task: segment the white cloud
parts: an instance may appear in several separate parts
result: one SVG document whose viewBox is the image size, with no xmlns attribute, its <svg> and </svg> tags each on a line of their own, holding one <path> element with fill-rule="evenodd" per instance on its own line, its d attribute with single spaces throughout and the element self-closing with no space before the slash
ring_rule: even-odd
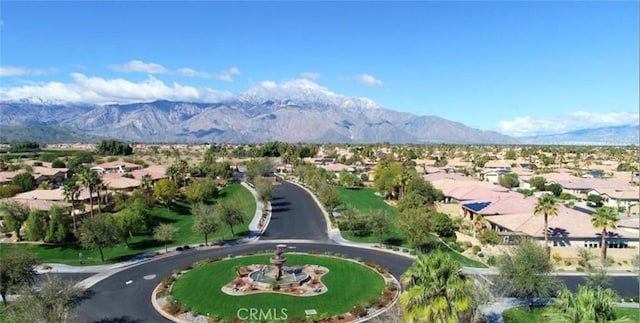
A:
<svg viewBox="0 0 640 323">
<path fill-rule="evenodd" d="M 261 86 L 267 89 L 273 89 L 278 87 L 277 83 L 273 81 L 267 81 L 269 80 L 260 82 L 260 86 Z"/>
<path fill-rule="evenodd" d="M 17 76 L 22 76 L 27 75 L 38 76 L 47 75 L 55 72 L 58 69 L 52 68 L 48 68 L 44 69 L 38 68 L 32 68 L 12 66 L 0 66 L 0 77 Z"/>
<path fill-rule="evenodd" d="M 234 82 L 234 77 L 241 74 L 239 69 L 234 66 L 222 71 L 215 73 L 201 71 L 188 67 L 184 67 L 174 70 L 170 70 L 162 65 L 155 63 L 149 63 L 138 60 L 133 60 L 124 64 L 114 64 L 107 66 L 111 69 L 120 72 L 128 73 L 133 72 L 139 72 L 151 74 L 170 74 L 189 77 L 214 78 L 228 82 Z"/>
<path fill-rule="evenodd" d="M 528 116 L 514 118 L 513 120 L 504 120 L 499 122 L 498 126 L 500 132 L 517 137 L 534 135 L 562 133 L 582 129 L 612 126 L 617 126 L 633 124 L 639 124 L 640 113 L 624 112 L 614 112 L 602 113 L 578 111 L 563 116 L 536 118 Z"/>
<path fill-rule="evenodd" d="M 380 80 L 369 74 L 362 74 L 357 76 L 356 75 L 356 80 L 363 84 L 367 85 L 368 86 L 379 87 L 383 86 L 383 82 Z"/>
<path fill-rule="evenodd" d="M 69 102 L 102 104 L 113 103 L 125 103 L 158 100 L 162 99 L 180 101 L 207 102 L 213 102 L 230 97 L 231 93 L 205 88 L 199 88 L 182 85 L 178 83 L 167 84 L 153 77 L 140 82 L 133 82 L 123 79 L 106 79 L 98 77 L 89 77 L 80 73 L 69 74 L 73 81 L 69 83 L 53 82 L 41 84 L 31 84 L 14 87 L 0 87 L 0 100 L 17 100 L 34 97 L 40 97 L 52 100 L 57 100 Z"/>
<path fill-rule="evenodd" d="M 229 82 L 233 82 L 233 77 L 241 74 L 239 69 L 234 66 L 215 74 L 214 77 L 220 80 Z"/>
<path fill-rule="evenodd" d="M 138 60 L 133 60 L 129 62 L 124 64 L 114 64 L 109 66 L 109 68 L 116 71 L 128 73 L 131 72 L 140 72 L 152 74 L 161 74 L 169 72 L 165 67 L 159 64 L 155 63 L 148 63 Z"/>
<path fill-rule="evenodd" d="M 308 80 L 312 80 L 312 81 L 316 80 L 320 78 L 320 74 L 319 73 L 309 72 L 303 72 L 302 74 L 301 72 L 301 77 Z"/>
</svg>

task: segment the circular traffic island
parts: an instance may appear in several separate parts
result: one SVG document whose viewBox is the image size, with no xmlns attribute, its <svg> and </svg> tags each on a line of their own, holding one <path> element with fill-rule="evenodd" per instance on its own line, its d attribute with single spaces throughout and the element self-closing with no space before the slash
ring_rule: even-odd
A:
<svg viewBox="0 0 640 323">
<path fill-rule="evenodd" d="M 344 322 L 381 312 L 398 297 L 398 283 L 385 269 L 370 263 L 362 263 L 348 259 L 326 255 L 289 253 L 286 257 L 286 267 L 271 268 L 268 264 L 274 264 L 273 258 L 270 254 L 244 256 L 221 259 L 209 259 L 190 266 L 184 266 L 171 277 L 165 278 L 156 290 L 153 296 L 164 317 L 191 321 L 198 317 L 211 321 L 289 321 L 294 322 L 298 319 L 311 318 L 318 321 L 331 322 Z"/>
</svg>

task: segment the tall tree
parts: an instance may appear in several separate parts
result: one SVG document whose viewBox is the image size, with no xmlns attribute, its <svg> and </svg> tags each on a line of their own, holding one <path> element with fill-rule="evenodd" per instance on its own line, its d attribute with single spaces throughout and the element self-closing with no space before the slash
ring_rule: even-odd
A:
<svg viewBox="0 0 640 323">
<path fill-rule="evenodd" d="M 335 187 L 329 184 L 322 184 L 318 191 L 318 198 L 323 205 L 324 205 L 326 210 L 330 212 L 340 204 L 340 197 Z"/>
<path fill-rule="evenodd" d="M 6 319 L 10 322 L 27 322 L 50 323 L 67 323 L 76 322 L 75 309 L 79 304 L 78 299 L 82 296 L 83 290 L 74 286 L 75 282 L 63 279 L 58 276 L 51 276 L 47 275 L 43 283 L 37 288 L 25 286 L 18 291 L 20 296 L 8 304 L 6 314 Z"/>
<path fill-rule="evenodd" d="M 166 253 L 168 250 L 167 244 L 174 239 L 177 232 L 177 229 L 170 224 L 168 223 L 163 223 L 156 227 L 154 230 L 153 236 L 156 240 L 164 242 L 165 250 Z"/>
<path fill-rule="evenodd" d="M 75 208 L 76 200 L 80 197 L 81 188 L 78 184 L 75 178 L 71 178 L 66 180 L 63 186 L 63 197 L 65 201 L 71 202 L 71 206 L 70 215 L 73 221 L 73 229 L 74 233 L 77 229 Z"/>
<path fill-rule="evenodd" d="M 101 261 L 104 262 L 104 257 L 103 248 L 113 246 L 117 244 L 119 240 L 119 229 L 114 218 L 109 215 L 104 215 L 102 216 L 92 217 L 84 219 L 77 233 L 78 238 L 82 247 L 86 249 L 92 249 L 96 248 L 99 250 L 101 257 Z"/>
<path fill-rule="evenodd" d="M 28 218 L 26 222 L 26 235 L 28 240 L 35 241 L 44 239 L 47 231 L 48 222 L 47 221 L 47 214 L 43 211 L 34 209 L 29 212 Z"/>
<path fill-rule="evenodd" d="M 413 264 L 400 278 L 406 290 L 400 296 L 399 301 L 403 311 L 406 322 L 466 322 L 471 320 L 478 305 L 473 296 L 474 292 L 474 285 L 473 280 L 463 275 L 460 271 L 460 265 L 447 254 L 437 251 L 426 255 L 419 255 Z"/>
<path fill-rule="evenodd" d="M 497 283 L 507 294 L 516 297 L 524 298 L 527 302 L 530 309 L 533 307 L 532 298 L 544 298 L 552 296 L 557 287 L 557 281 L 555 277 L 551 275 L 553 268 L 545 248 L 541 247 L 536 241 L 527 239 L 522 241 L 509 252 L 502 254 L 499 258 L 497 265 L 499 272 Z"/>
<path fill-rule="evenodd" d="M 178 193 L 178 188 L 177 184 L 173 181 L 168 179 L 162 179 L 154 184 L 153 189 L 155 198 L 157 199 L 167 206 L 168 206 Z"/>
<path fill-rule="evenodd" d="M 548 244 L 548 216 L 556 216 L 558 213 L 558 207 L 554 195 L 549 194 L 545 194 L 539 197 L 534 209 L 534 215 L 544 215 L 544 239 L 545 249 L 550 255 L 550 248 Z"/>
<path fill-rule="evenodd" d="M 263 177 L 258 177 L 253 180 L 255 181 L 254 182 L 255 188 L 260 198 L 260 199 L 263 203 L 267 203 L 269 201 L 273 198 L 274 190 L 275 190 L 273 185 L 270 181 Z"/>
<path fill-rule="evenodd" d="M 592 225 L 596 228 L 602 229 L 601 234 L 601 257 L 602 261 L 605 261 L 607 253 L 607 228 L 616 229 L 617 227 L 618 218 L 616 210 L 611 207 L 605 207 L 607 206 L 596 209 L 591 218 Z"/>
<path fill-rule="evenodd" d="M 244 224 L 244 216 L 243 212 L 238 203 L 228 202 L 230 203 L 221 203 L 217 205 L 215 209 L 215 213 L 220 222 L 227 224 L 230 228 L 232 236 L 235 234 L 233 229 L 234 225 Z"/>
<path fill-rule="evenodd" d="M 131 205 L 124 209 L 116 215 L 116 222 L 118 226 L 120 235 L 127 248 L 130 248 L 129 242 L 129 238 L 132 238 L 134 233 L 143 232 L 147 227 L 147 222 L 146 208 L 140 208 Z"/>
<path fill-rule="evenodd" d="M 93 216 L 94 214 L 94 209 L 93 205 L 94 199 L 94 192 L 97 190 L 101 180 L 100 176 L 94 171 L 90 169 L 86 168 L 81 168 L 77 174 L 78 176 L 78 182 L 89 190 L 90 200 L 89 198 L 90 204 L 90 215 Z"/>
<path fill-rule="evenodd" d="M 24 250 L 16 249 L 15 250 L 4 256 L 0 265 L 0 295 L 5 305 L 7 305 L 6 296 L 11 292 L 24 285 L 30 286 L 34 284 L 36 275 L 35 268 L 37 261 L 35 257 L 30 253 Z"/>
<path fill-rule="evenodd" d="M 153 180 L 151 176 L 152 175 L 146 174 L 142 176 L 141 181 L 141 187 L 145 193 L 146 197 L 147 197 L 147 201 L 151 201 L 151 197 L 153 192 Z"/>
<path fill-rule="evenodd" d="M 200 233 L 204 235 L 205 242 L 205 246 L 209 245 L 208 244 L 208 235 L 215 232 L 218 228 L 219 224 L 218 220 L 215 215 L 214 210 L 212 206 L 201 203 L 192 206 L 192 214 L 194 215 L 194 219 L 192 227 L 193 231 Z"/>
<path fill-rule="evenodd" d="M 23 172 L 14 176 L 12 180 L 12 184 L 17 186 L 20 187 L 22 193 L 23 192 L 30 191 L 35 189 L 36 187 L 36 182 L 33 176 L 30 172 Z"/>
<path fill-rule="evenodd" d="M 397 227 L 402 231 L 409 241 L 414 247 L 419 248 L 427 239 L 432 226 L 434 210 L 430 208 L 422 207 L 414 208 L 406 209 L 398 214 L 396 222 Z"/>
<path fill-rule="evenodd" d="M 384 241 L 383 240 L 384 235 L 389 232 L 390 222 L 389 214 L 383 210 L 378 209 L 374 210 L 371 210 L 367 216 L 368 220 L 372 233 L 376 235 L 379 239 L 380 246 L 382 246 Z"/>
<path fill-rule="evenodd" d="M 47 232 L 45 239 L 46 242 L 61 243 L 67 241 L 68 237 L 72 235 L 70 228 L 69 218 L 67 217 L 66 210 L 60 206 L 54 205 L 49 211 L 48 219 L 49 217 Z"/>
<path fill-rule="evenodd" d="M 20 231 L 24 223 L 28 218 L 30 211 L 29 207 L 19 202 L 15 201 L 0 203 L 0 213 L 2 213 L 4 217 L 4 224 L 8 230 L 14 231 L 16 236 L 17 241 L 22 241 L 22 236 L 20 235 Z"/>
</svg>

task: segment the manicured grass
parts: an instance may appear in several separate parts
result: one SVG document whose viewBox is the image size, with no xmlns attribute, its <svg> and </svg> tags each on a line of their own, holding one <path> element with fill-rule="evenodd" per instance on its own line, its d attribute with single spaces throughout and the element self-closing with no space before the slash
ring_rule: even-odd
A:
<svg viewBox="0 0 640 323">
<path fill-rule="evenodd" d="M 527 307 L 514 307 L 503 312 L 503 318 L 505 323 L 519 323 L 540 322 L 544 322 L 543 315 L 548 308 L 546 307 L 534 307 L 531 312 Z M 626 322 L 639 322 L 640 318 L 639 313 L 639 309 L 635 308 L 624 308 L 618 307 L 614 309 L 618 319 L 624 317 L 628 318 Z"/>
<path fill-rule="evenodd" d="M 76 245 L 55 246 L 51 245 L 19 244 L 0 244 L 0 258 L 11 249 L 16 247 L 23 248 L 34 254 L 42 263 L 60 263 L 72 265 L 90 265 L 101 264 L 98 250 L 85 250 Z M 190 213 L 190 206 L 185 201 L 178 201 L 169 208 L 165 207 L 155 207 L 151 212 L 155 223 L 171 223 L 178 230 L 174 241 L 170 242 L 168 246 L 182 246 L 187 244 L 204 243 L 204 236 L 191 230 L 193 219 Z M 239 184 L 229 184 L 221 191 L 219 203 L 226 203 L 230 201 L 240 203 L 245 215 L 245 223 L 234 227 L 235 236 L 231 236 L 230 229 L 227 225 L 221 225 L 217 232 L 209 235 L 209 241 L 220 239 L 240 239 L 249 233 L 248 225 L 255 214 L 256 206 L 255 200 L 250 192 Z M 104 249 L 105 263 L 112 263 L 126 260 L 138 254 L 163 249 L 165 244 L 152 238 L 152 233 L 135 236 L 129 240 L 130 248 L 126 248 L 123 242 L 116 246 Z M 82 256 L 82 263 L 80 263 L 80 252 Z"/>
<path fill-rule="evenodd" d="M 465 267 L 484 268 L 488 268 L 488 266 L 487 265 L 483 263 L 466 257 L 454 251 L 450 250 L 447 248 L 443 251 L 447 253 L 455 260 L 455 261 L 461 264 L 461 266 Z"/>
<path fill-rule="evenodd" d="M 534 307 L 531 311 L 526 307 L 516 307 L 505 310 L 503 313 L 503 319 L 505 323 L 527 323 L 540 322 L 543 314 L 546 309 L 545 307 Z"/>
<path fill-rule="evenodd" d="M 385 286 L 383 278 L 375 271 L 365 266 L 349 261 L 332 257 L 292 254 L 286 254 L 288 266 L 311 264 L 323 266 L 330 270 L 321 278 L 323 283 L 327 286 L 328 291 L 321 295 L 305 297 L 270 293 L 236 296 L 230 296 L 221 291 L 222 286 L 232 281 L 237 276 L 233 267 L 237 265 L 268 264 L 270 255 L 265 255 L 241 257 L 209 264 L 196 268 L 185 274 L 177 280 L 172 289 L 172 296 L 195 312 L 226 319 L 237 317 L 239 308 L 256 308 L 265 311 L 276 309 L 277 314 L 281 309 L 285 309 L 289 318 L 298 317 L 305 317 L 304 311 L 308 309 L 314 309 L 320 314 L 338 315 L 348 312 L 354 305 L 365 305 L 371 300 L 379 297 Z"/>
<path fill-rule="evenodd" d="M 401 231 L 395 225 L 398 212 L 396 208 L 386 203 L 383 198 L 375 194 L 375 190 L 371 188 L 363 188 L 351 189 L 337 186 L 337 190 L 342 202 L 338 209 L 343 209 L 346 205 L 350 205 L 360 211 L 365 212 L 374 209 L 381 209 L 386 211 L 389 215 L 391 219 L 390 228 L 389 232 L 384 237 L 384 243 L 391 245 L 400 245 L 404 247 L 411 247 Z M 442 251 L 450 254 L 452 258 L 463 266 L 467 267 L 486 268 L 489 267 L 477 260 L 470 259 L 443 246 Z M 357 236 L 349 231 L 341 231 L 342 236 L 346 239 L 357 242 L 379 243 L 379 238 L 373 235 L 362 237 Z"/>
<path fill-rule="evenodd" d="M 366 212 L 373 209 L 384 210 L 389 214 L 390 222 L 389 232 L 383 238 L 385 244 L 409 247 L 408 242 L 395 224 L 398 212 L 396 208 L 387 204 L 380 196 L 375 195 L 375 190 L 371 188 L 355 188 L 355 189 L 340 187 L 336 187 L 337 191 L 340 196 L 342 203 L 337 209 L 342 210 L 347 204 L 362 212 Z M 379 243 L 379 237 L 372 235 L 363 237 L 357 236 L 348 231 L 342 231 L 341 233 L 344 238 L 356 242 Z"/>
</svg>

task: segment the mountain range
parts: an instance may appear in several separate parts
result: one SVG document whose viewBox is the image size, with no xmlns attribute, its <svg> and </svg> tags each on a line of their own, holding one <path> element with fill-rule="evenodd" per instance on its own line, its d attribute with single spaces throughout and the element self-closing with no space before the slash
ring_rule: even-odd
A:
<svg viewBox="0 0 640 323">
<path fill-rule="evenodd" d="M 295 87 L 285 91 L 271 92 L 266 89 L 246 92 L 208 103 L 158 101 L 138 103 L 95 105 L 68 103 L 37 98 L 0 102 L 0 141 L 33 140 L 44 143 L 61 142 L 96 141 L 100 138 L 115 138 L 133 142 L 180 142 L 199 143 L 208 142 L 253 143 L 269 141 L 333 143 L 449 143 L 472 144 L 565 144 L 569 143 L 610 144 L 638 144 L 638 126 L 601 128 L 577 131 L 563 134 L 515 138 L 492 131 L 484 131 L 435 116 L 422 116 L 385 109 L 370 99 L 349 97 L 311 88 Z"/>
</svg>

